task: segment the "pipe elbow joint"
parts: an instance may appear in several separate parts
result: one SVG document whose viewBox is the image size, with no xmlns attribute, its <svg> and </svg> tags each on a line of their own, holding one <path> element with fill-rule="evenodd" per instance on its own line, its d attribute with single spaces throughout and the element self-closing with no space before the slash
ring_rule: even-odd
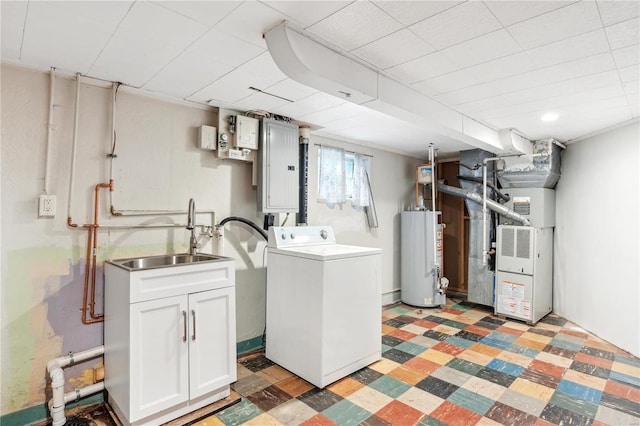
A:
<svg viewBox="0 0 640 426">
<path fill-rule="evenodd" d="M 63 370 L 59 367 L 58 367 L 51 371 L 50 374 L 52 382 L 52 386 L 55 388 L 56 387 L 64 386 L 64 381 L 65 383 Z"/>
</svg>

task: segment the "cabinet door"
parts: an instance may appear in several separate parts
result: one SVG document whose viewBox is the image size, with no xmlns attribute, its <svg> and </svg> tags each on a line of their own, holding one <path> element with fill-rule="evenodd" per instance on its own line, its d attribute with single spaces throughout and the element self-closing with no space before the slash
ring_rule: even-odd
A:
<svg viewBox="0 0 640 426">
<path fill-rule="evenodd" d="M 130 305 L 131 325 L 130 379 L 131 383 L 131 418 L 132 422 L 184 402 L 188 401 L 188 332 L 187 327 L 188 315 L 187 296 L 183 295 L 137 303 Z"/>
<path fill-rule="evenodd" d="M 234 286 L 220 289 L 212 290 L 189 295 L 189 333 L 190 349 L 189 353 L 190 369 L 190 397 L 193 399 L 236 381 L 235 290 Z"/>
</svg>

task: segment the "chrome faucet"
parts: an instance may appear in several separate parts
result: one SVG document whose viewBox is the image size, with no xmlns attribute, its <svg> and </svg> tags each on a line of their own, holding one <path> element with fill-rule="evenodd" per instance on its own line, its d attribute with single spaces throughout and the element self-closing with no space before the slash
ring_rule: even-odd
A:
<svg viewBox="0 0 640 426">
<path fill-rule="evenodd" d="M 188 211 L 188 215 L 186 229 L 191 231 L 190 241 L 189 248 L 189 254 L 194 256 L 197 252 L 197 239 L 195 235 L 196 220 L 195 203 L 193 198 L 189 199 Z"/>
</svg>

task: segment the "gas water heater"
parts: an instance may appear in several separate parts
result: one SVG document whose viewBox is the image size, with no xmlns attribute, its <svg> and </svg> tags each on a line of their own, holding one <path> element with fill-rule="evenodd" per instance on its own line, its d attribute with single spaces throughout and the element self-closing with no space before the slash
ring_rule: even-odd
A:
<svg viewBox="0 0 640 426">
<path fill-rule="evenodd" d="M 421 210 L 419 211 L 405 211 L 401 213 L 401 301 L 407 304 L 420 307 L 432 307 L 446 305 L 446 288 L 448 284 L 448 280 L 442 276 L 443 248 L 443 226 L 440 219 L 442 212 Z"/>
</svg>

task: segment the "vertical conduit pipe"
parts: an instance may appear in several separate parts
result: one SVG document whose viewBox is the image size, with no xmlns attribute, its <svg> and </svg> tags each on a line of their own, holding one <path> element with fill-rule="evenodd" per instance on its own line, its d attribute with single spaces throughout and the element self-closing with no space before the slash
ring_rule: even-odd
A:
<svg viewBox="0 0 640 426">
<path fill-rule="evenodd" d="M 432 202 L 433 218 L 432 222 L 433 230 L 433 247 L 434 269 L 434 278 L 436 286 L 437 287 L 439 276 L 439 267 L 437 253 L 437 238 L 436 231 L 437 227 L 436 220 L 437 222 L 436 205 L 436 188 L 437 182 L 436 177 L 435 156 L 434 151 L 433 144 L 430 144 L 429 149 L 429 160 L 431 164 L 432 174 L 432 183 L 431 187 L 432 195 Z"/>
<path fill-rule="evenodd" d="M 297 225 L 307 225 L 308 192 L 308 172 L 309 168 L 308 159 L 309 134 L 311 130 L 307 127 L 300 127 L 299 132 L 300 133 L 299 140 L 299 211 L 297 215 Z"/>
<path fill-rule="evenodd" d="M 80 73 L 76 73 L 76 87 L 75 100 L 74 121 L 72 145 L 71 157 L 70 172 L 67 215 L 67 222 L 68 226 L 75 228 L 78 226 L 72 222 L 71 210 L 75 176 L 75 167 L 77 147 L 79 114 L 80 92 Z"/>
<path fill-rule="evenodd" d="M 53 122 L 54 108 L 55 82 L 55 68 L 51 66 L 50 75 L 50 82 L 49 105 L 47 130 L 47 135 L 45 159 L 45 165 L 44 188 L 43 190 L 44 194 L 48 194 L 49 188 L 49 175 L 51 151 L 51 146 L 53 134 L 54 126 Z"/>
</svg>

